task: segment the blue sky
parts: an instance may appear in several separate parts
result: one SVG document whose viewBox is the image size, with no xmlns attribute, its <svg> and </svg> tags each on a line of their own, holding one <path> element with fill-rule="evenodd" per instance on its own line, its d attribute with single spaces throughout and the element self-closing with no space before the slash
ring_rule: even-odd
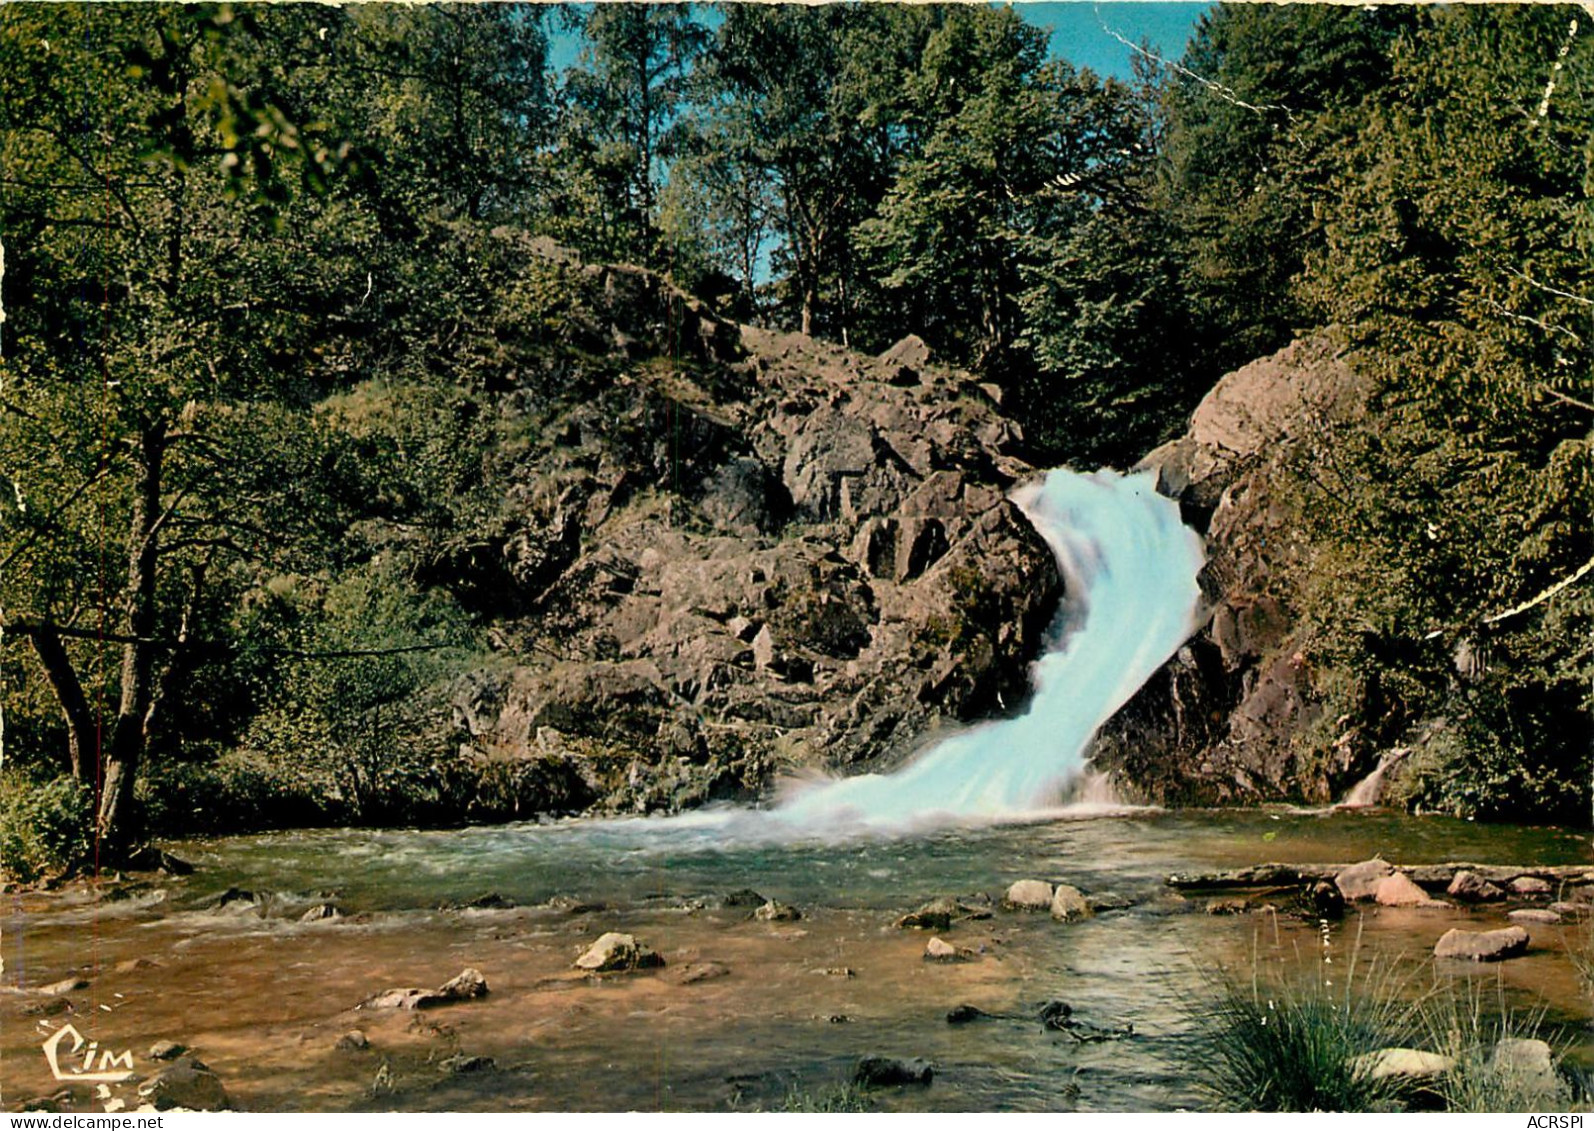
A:
<svg viewBox="0 0 1594 1131">
<path fill-rule="evenodd" d="M 1155 52 L 1170 59 L 1179 59 L 1200 15 L 1213 6 L 1208 3 L 1165 2 L 1093 3 L 1080 0 L 1076 2 L 1025 2 L 1012 5 L 1028 22 L 1051 29 L 1052 55 L 1082 67 L 1088 66 L 1099 74 L 1129 79 L 1131 51 L 1109 33 L 1109 28 L 1135 44 L 1147 39 Z"/>
<path fill-rule="evenodd" d="M 1052 54 L 1081 67 L 1088 66 L 1099 74 L 1130 78 L 1130 50 L 1111 36 L 1107 28 L 1116 31 L 1134 44 L 1148 39 L 1154 50 L 1167 57 L 1178 59 L 1197 20 L 1212 4 L 1164 0 L 1094 3 L 1089 0 L 1068 0 L 1064 2 L 1020 2 L 1013 5 L 1030 23 L 1051 29 Z M 580 46 L 574 35 L 554 33 L 551 37 L 550 61 L 557 70 L 575 63 Z"/>
</svg>

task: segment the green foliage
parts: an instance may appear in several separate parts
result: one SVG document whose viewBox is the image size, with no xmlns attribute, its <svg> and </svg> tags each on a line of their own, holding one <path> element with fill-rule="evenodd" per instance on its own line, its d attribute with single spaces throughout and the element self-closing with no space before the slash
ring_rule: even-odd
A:
<svg viewBox="0 0 1594 1131">
<path fill-rule="evenodd" d="M 1403 1085 L 1396 1077 L 1373 1078 L 1368 1061 L 1356 1059 L 1385 1048 L 1407 1046 L 1418 1029 L 1418 1013 L 1392 969 L 1359 969 L 1356 951 L 1336 962 L 1325 930 L 1324 952 L 1315 958 L 1273 963 L 1257 958 L 1247 985 L 1220 974 L 1209 999 L 1190 1005 L 1196 1036 L 1192 1061 L 1199 1083 L 1220 1110 L 1357 1112 L 1399 1110 Z"/>
<path fill-rule="evenodd" d="M 30 883 L 44 877 L 74 873 L 88 866 L 94 858 L 92 791 L 67 776 L 41 781 L 29 780 L 16 770 L 7 770 L 0 778 L 0 868 L 0 875 L 13 882 Z"/>
<path fill-rule="evenodd" d="M 772 1112 L 792 1113 L 863 1113 L 875 1110 L 866 1092 L 852 1084 L 841 1084 L 815 1090 L 805 1090 L 798 1084 L 793 1084 L 781 1101 L 771 1108 Z"/>
</svg>

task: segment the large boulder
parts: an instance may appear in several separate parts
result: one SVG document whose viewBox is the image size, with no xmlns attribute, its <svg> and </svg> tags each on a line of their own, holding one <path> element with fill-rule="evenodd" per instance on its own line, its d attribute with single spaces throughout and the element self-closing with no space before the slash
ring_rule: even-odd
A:
<svg viewBox="0 0 1594 1131">
<path fill-rule="evenodd" d="M 1290 589 L 1278 558 L 1297 542 L 1293 532 L 1301 499 L 1291 485 L 1304 445 L 1320 443 L 1327 429 L 1358 420 L 1366 411 L 1367 382 L 1351 368 L 1331 334 L 1296 342 L 1225 376 L 1200 402 L 1184 435 L 1149 454 L 1139 466 L 1158 475 L 1158 490 L 1179 501 L 1186 520 L 1206 534 L 1208 561 L 1200 579 L 1211 617 L 1097 734 L 1091 758 L 1126 798 L 1164 803 L 1218 804 L 1281 799 L 1334 802 L 1376 767 L 1379 751 L 1372 738 L 1350 728 L 1332 737 L 1329 751 L 1304 757 L 1302 735 L 1327 728 L 1324 690 L 1317 685 L 1309 641 L 1290 607 Z"/>
</svg>

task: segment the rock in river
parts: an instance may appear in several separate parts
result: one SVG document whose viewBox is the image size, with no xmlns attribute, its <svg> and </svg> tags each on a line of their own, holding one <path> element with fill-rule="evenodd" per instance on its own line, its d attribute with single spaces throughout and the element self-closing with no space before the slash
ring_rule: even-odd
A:
<svg viewBox="0 0 1594 1131">
<path fill-rule="evenodd" d="M 1435 957 L 1480 961 L 1501 961 L 1525 952 L 1530 940 L 1528 932 L 1520 926 L 1511 926 L 1503 929 L 1481 932 L 1452 929 L 1439 939 L 1434 950 Z"/>
<path fill-rule="evenodd" d="M 773 922 L 799 921 L 803 917 L 795 907 L 773 900 L 769 900 L 754 911 L 754 918 L 760 921 Z"/>
<path fill-rule="evenodd" d="M 862 1087 L 878 1087 L 902 1085 L 928 1086 L 933 1079 L 934 1069 L 930 1063 L 922 1059 L 905 1060 L 887 1057 L 872 1056 L 863 1058 L 857 1063 L 853 1077 L 854 1083 Z"/>
<path fill-rule="evenodd" d="M 1007 889 L 1002 902 L 1004 908 L 1008 910 L 1043 911 L 1048 910 L 1052 904 L 1053 894 L 1052 885 L 1044 881 L 1032 880 L 1021 880 L 1014 883 Z"/>
<path fill-rule="evenodd" d="M 666 964 L 660 955 L 643 947 L 634 936 L 616 932 L 608 932 L 603 935 L 578 958 L 574 965 L 578 968 L 594 972 L 608 972 L 662 967 Z"/>
<path fill-rule="evenodd" d="M 1067 884 L 1058 884 L 1049 903 L 1051 917 L 1056 921 L 1069 922 L 1089 918 L 1093 914 L 1084 894 L 1079 889 Z"/>
<path fill-rule="evenodd" d="M 1382 859 L 1374 859 L 1346 867 L 1335 876 L 1335 883 L 1347 902 L 1365 901 L 1374 899 L 1380 883 L 1394 872 L 1393 867 Z"/>
<path fill-rule="evenodd" d="M 229 1101 L 221 1081 L 206 1065 L 192 1057 L 182 1057 L 159 1071 L 138 1089 L 141 1098 L 159 1111 L 181 1109 L 199 1111 L 213 1111 L 227 1109 Z"/>
</svg>

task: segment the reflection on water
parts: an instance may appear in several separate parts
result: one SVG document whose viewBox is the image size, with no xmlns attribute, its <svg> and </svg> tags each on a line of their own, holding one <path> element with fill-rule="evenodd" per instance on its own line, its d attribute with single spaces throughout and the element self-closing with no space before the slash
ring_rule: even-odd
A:
<svg viewBox="0 0 1594 1131">
<path fill-rule="evenodd" d="M 601 1110 L 743 1110 L 777 1103 L 793 1087 L 816 1092 L 843 1080 L 860 1055 L 925 1056 L 938 1066 L 930 1088 L 881 1092 L 880 1106 L 905 1110 L 1162 1110 L 1199 1105 L 1187 1059 L 1188 1007 L 1203 993 L 1200 969 L 1220 961 L 1244 968 L 1255 954 L 1315 953 L 1316 928 L 1281 915 L 1207 916 L 1163 888 L 1166 873 L 1259 863 L 1351 861 L 1378 853 L 1396 862 L 1575 863 L 1590 860 L 1588 837 L 1556 830 L 1504 829 L 1375 813 L 1273 812 L 1147 813 L 941 830 L 906 839 L 858 837 L 835 845 L 757 835 L 765 825 L 711 812 L 676 821 L 575 822 L 442 832 L 303 832 L 173 846 L 201 871 L 116 902 L 73 906 L 69 896 L 9 896 L 2 922 L 6 985 L 39 986 L 82 969 L 92 984 L 69 994 L 71 1014 L 40 1016 L 37 994 L 0 993 L 6 1106 L 53 1091 L 37 1042 L 65 1016 L 107 1047 L 146 1050 L 155 1039 L 181 1039 L 217 1071 L 240 1107 L 256 1109 Z M 1011 881 L 1032 876 L 1120 894 L 1133 905 L 1074 925 L 994 909 L 991 919 L 956 924 L 946 939 L 980 953 L 978 961 L 944 967 L 921 960 L 926 934 L 892 929 L 893 918 L 937 895 L 999 894 Z M 1474 973 L 1520 1006 L 1544 1001 L 1573 1037 L 1587 1014 L 1564 949 L 1574 929 L 1536 928 L 1528 956 Z M 1346 920 L 1331 939 L 1345 954 L 1359 931 L 1364 951 L 1419 960 L 1450 925 L 1504 922 L 1498 911 L 1384 911 Z M 493 990 L 487 999 L 418 1014 L 353 1010 L 358 1001 L 389 986 L 435 986 L 470 965 L 484 971 Z M 572 959 L 603 930 L 630 931 L 667 958 L 664 971 L 597 980 L 572 976 Z M 1100 1025 L 1134 1024 L 1131 1040 L 1090 1045 L 1040 1028 L 1036 1007 L 1054 997 Z M 802 908 L 801 921 L 763 924 L 717 897 L 744 887 Z M 494 1070 L 455 1076 L 443 1064 L 454 1053 L 493 1057 Z M 229 886 L 272 895 L 266 905 L 207 906 Z M 298 923 L 298 912 L 329 899 L 349 913 L 343 921 Z M 964 1003 L 993 1015 L 967 1025 L 948 1025 L 945 1012 Z M 355 1026 L 368 1033 L 370 1051 L 337 1051 L 337 1038 Z M 516 906 L 443 911 L 491 892 Z M 682 975 L 709 962 L 729 972 L 700 982 Z"/>
</svg>

